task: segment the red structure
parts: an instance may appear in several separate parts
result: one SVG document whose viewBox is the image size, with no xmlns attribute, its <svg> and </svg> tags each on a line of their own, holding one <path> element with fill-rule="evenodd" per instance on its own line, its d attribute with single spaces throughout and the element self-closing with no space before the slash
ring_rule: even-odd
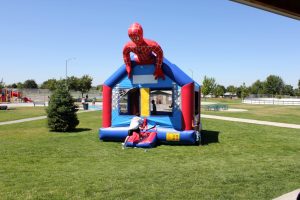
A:
<svg viewBox="0 0 300 200">
<path fill-rule="evenodd" d="M 103 122 L 103 127 L 110 127 L 111 125 L 111 115 L 112 109 L 111 105 L 112 99 L 112 88 L 106 85 L 103 85 L 103 115 L 103 119 L 102 124 Z"/>
<path fill-rule="evenodd" d="M 0 88 L 0 102 L 12 102 L 16 99 L 22 99 L 22 93 L 19 91 L 15 89 L 2 88 L 1 90 Z"/>
<path fill-rule="evenodd" d="M 124 47 L 123 52 L 123 56 L 124 62 L 126 65 L 126 70 L 129 78 L 131 76 L 132 72 L 132 68 L 130 58 L 130 52 L 131 52 L 135 54 L 135 60 L 139 65 L 154 64 L 155 62 L 155 70 L 154 74 L 155 78 L 156 79 L 160 78 L 165 79 L 164 73 L 163 73 L 162 69 L 163 55 L 163 51 L 159 44 L 157 42 L 144 38 L 143 37 L 143 30 L 141 25 L 137 23 L 133 23 L 129 28 L 128 30 L 128 34 L 130 38 L 132 41 L 128 42 Z"/>
<path fill-rule="evenodd" d="M 185 130 L 191 130 L 192 128 L 192 123 L 195 103 L 194 98 L 195 98 L 194 93 L 194 83 L 190 83 L 185 85 L 182 87 L 182 109 L 183 120 L 182 122 L 184 131 Z"/>
</svg>

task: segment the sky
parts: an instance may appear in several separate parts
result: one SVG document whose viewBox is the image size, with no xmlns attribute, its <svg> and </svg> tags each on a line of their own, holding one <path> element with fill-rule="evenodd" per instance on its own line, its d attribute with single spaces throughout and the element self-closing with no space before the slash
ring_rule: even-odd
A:
<svg viewBox="0 0 300 200">
<path fill-rule="evenodd" d="M 48 79 L 53 78 L 57 79 L 64 78 L 66 74 L 66 60 L 70 59 L 68 63 L 68 70 L 67 75 L 80 77 L 88 73 L 93 79 L 93 85 L 101 84 L 123 64 L 122 51 L 124 45 L 129 39 L 127 33 L 128 28 L 132 23 L 137 22 L 143 26 L 145 38 L 154 40 L 160 44 L 167 59 L 178 66 L 200 84 L 205 76 L 216 78 L 216 82 L 225 86 L 231 85 L 240 86 L 244 81 L 246 85 L 250 85 L 258 79 L 265 80 L 268 75 L 272 74 L 281 76 L 286 84 L 290 84 L 296 87 L 300 78 L 300 21 L 250 7 L 227 0 L 187 0 L 183 1 L 165 0 L 149 0 L 145 1 L 137 0 L 15 0 L 0 0 L 0 78 L 7 84 L 33 79 L 39 84 Z"/>
</svg>

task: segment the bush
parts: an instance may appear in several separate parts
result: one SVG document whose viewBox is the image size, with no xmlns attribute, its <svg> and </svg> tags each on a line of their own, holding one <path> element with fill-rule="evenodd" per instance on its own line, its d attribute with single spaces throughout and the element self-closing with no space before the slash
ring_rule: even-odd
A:
<svg viewBox="0 0 300 200">
<path fill-rule="evenodd" d="M 61 132 L 65 132 L 74 130 L 79 123 L 76 112 L 77 112 L 77 107 L 74 103 L 74 101 L 72 97 L 64 84 L 59 84 L 57 88 L 53 93 L 50 98 L 49 106 L 48 106 L 47 110 L 48 125 L 51 130 Z"/>
</svg>

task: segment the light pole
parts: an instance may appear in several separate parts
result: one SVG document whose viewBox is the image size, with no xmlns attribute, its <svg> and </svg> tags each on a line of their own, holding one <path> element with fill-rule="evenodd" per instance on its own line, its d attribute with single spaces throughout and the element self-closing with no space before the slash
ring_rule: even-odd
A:
<svg viewBox="0 0 300 200">
<path fill-rule="evenodd" d="M 190 72 L 191 70 L 192 80 L 193 78 L 193 70 L 189 68 Z"/>
<path fill-rule="evenodd" d="M 68 79 L 67 78 L 68 78 L 67 74 L 68 70 L 68 62 L 72 60 L 73 60 L 77 59 L 75 57 L 71 58 L 66 59 L 65 66 L 66 74 L 66 86 L 68 91 Z"/>
<path fill-rule="evenodd" d="M 68 67 L 68 62 L 72 60 L 73 60 L 77 59 L 74 57 L 72 58 L 68 58 L 65 63 L 65 67 L 66 73 L 65 71 L 66 75 L 66 81 L 67 79 L 68 75 L 67 77 Z"/>
</svg>

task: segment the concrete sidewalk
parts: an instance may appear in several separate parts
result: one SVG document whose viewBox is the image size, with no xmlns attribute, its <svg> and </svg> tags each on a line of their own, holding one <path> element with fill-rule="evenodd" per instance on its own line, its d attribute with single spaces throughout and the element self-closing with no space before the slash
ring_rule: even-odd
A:
<svg viewBox="0 0 300 200">
<path fill-rule="evenodd" d="M 38 120 L 45 119 L 48 117 L 46 116 L 40 116 L 38 117 L 27 118 L 23 119 L 10 121 L 0 122 L 0 126 L 5 125 L 20 123 L 25 122 Z M 96 111 L 94 110 L 87 110 L 83 111 L 78 111 L 77 113 L 89 112 Z"/>
<path fill-rule="evenodd" d="M 272 200 L 298 200 L 297 196 L 298 197 L 300 197 L 300 189 L 296 189 L 298 190 L 295 190 L 286 194 L 283 195 Z"/>
<path fill-rule="evenodd" d="M 289 128 L 300 129 L 300 125 L 296 124 L 282 123 L 277 122 L 263 121 L 259 120 L 247 119 L 238 118 L 228 117 L 212 115 L 208 115 L 202 114 L 201 117 L 211 119 L 223 120 L 227 121 L 238 122 L 247 123 L 263 125 L 274 126 L 278 127 Z"/>
<path fill-rule="evenodd" d="M 210 119 L 214 119 L 227 121 L 238 122 L 255 124 L 273 126 L 287 128 L 300 129 L 300 125 L 295 124 L 283 123 L 274 122 L 257 120 L 247 119 L 237 118 L 220 116 L 212 115 L 208 115 L 202 114 L 201 117 Z M 23 119 L 17 120 L 12 121 L 0 122 L 0 126 L 3 125 L 5 125 L 19 123 L 30 121 L 45 119 L 46 119 L 46 116 L 39 116 L 41 117 L 36 117 Z M 86 111 L 80 111 L 77 113 L 96 111 L 94 110 L 88 110 Z"/>
</svg>

